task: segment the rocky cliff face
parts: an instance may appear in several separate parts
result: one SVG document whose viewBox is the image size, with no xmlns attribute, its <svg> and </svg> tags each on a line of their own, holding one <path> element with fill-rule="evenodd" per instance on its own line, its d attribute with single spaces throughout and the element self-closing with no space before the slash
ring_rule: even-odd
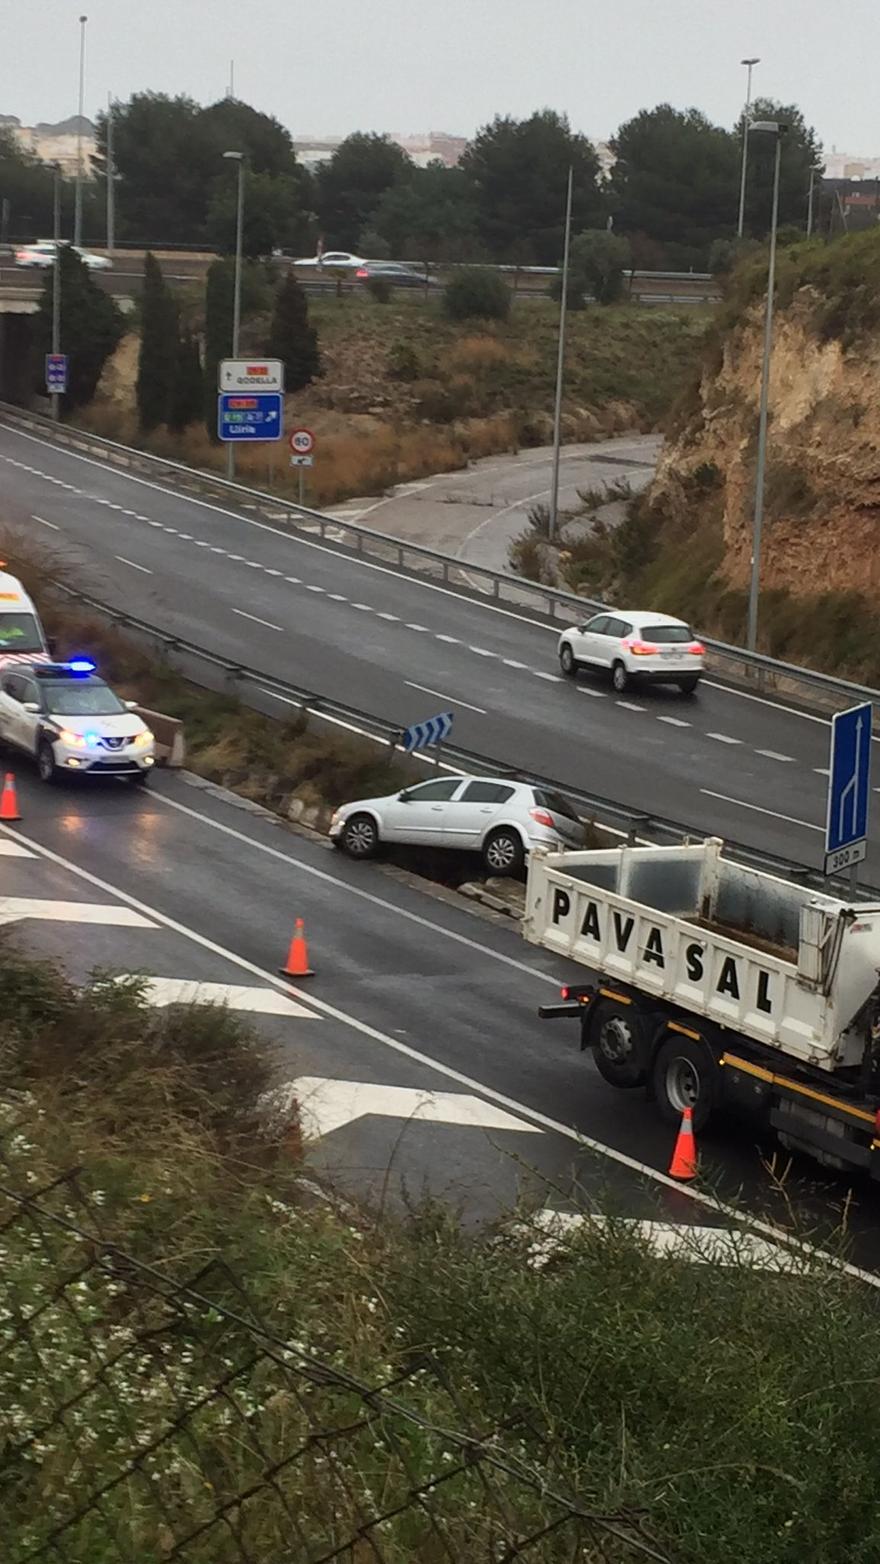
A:
<svg viewBox="0 0 880 1564">
<path fill-rule="evenodd" d="M 860 336 L 857 342 L 827 333 L 815 288 L 802 286 L 776 315 L 770 389 L 762 589 L 780 588 L 799 598 L 848 591 L 876 595 L 880 580 L 880 331 Z M 714 579 L 728 588 L 743 589 L 749 577 L 763 327 L 763 301 L 753 301 L 702 374 L 697 402 L 663 458 L 651 496 L 653 513 L 672 525 L 680 540 L 685 527 L 720 529 L 720 551 Z"/>
</svg>

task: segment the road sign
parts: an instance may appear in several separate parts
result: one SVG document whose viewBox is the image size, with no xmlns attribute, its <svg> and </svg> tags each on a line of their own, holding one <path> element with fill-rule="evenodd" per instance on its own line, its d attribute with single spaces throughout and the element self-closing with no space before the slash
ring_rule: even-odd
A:
<svg viewBox="0 0 880 1564">
<path fill-rule="evenodd" d="M 322 1137 L 366 1116 L 379 1116 L 411 1122 L 456 1125 L 465 1127 L 535 1133 L 538 1127 L 475 1095 L 316 1077 L 300 1077 L 291 1082 L 290 1099 L 294 1101 L 307 1139 Z"/>
<path fill-rule="evenodd" d="M 267 392 L 284 392 L 284 366 L 282 361 L 271 359 L 264 360 L 246 359 L 228 359 L 220 361 L 218 368 L 218 390 L 223 393 L 244 390 L 253 390 Z"/>
<path fill-rule="evenodd" d="M 290 433 L 288 442 L 291 450 L 295 455 L 303 456 L 311 454 L 314 450 L 315 444 L 314 434 L 306 428 L 297 428 Z"/>
<path fill-rule="evenodd" d="M 834 715 L 832 722 L 831 747 L 825 845 L 825 874 L 833 874 L 854 865 L 866 858 L 870 783 L 872 733 L 872 707 L 869 702 Z"/>
<path fill-rule="evenodd" d="M 45 377 L 47 392 L 51 394 L 65 394 L 67 390 L 68 364 L 68 357 L 64 354 L 50 354 L 45 354 Z"/>
<path fill-rule="evenodd" d="M 313 466 L 315 458 L 311 455 L 299 455 L 295 454 L 290 457 L 290 464 L 295 467 L 304 468 L 309 468 Z"/>
<path fill-rule="evenodd" d="M 283 396 L 279 393 L 239 393 L 218 395 L 218 436 L 221 441 L 267 441 L 280 440 L 283 435 Z"/>
<path fill-rule="evenodd" d="M 409 727 L 403 731 L 401 741 L 403 749 L 407 752 L 413 752 L 424 748 L 438 745 L 443 743 L 451 731 L 453 723 L 453 713 L 446 712 Z"/>
</svg>

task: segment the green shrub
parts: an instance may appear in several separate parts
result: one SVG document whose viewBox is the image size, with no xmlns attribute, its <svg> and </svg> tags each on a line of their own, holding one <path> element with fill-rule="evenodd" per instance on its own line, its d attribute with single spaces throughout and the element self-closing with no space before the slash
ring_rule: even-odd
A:
<svg viewBox="0 0 880 1564">
<path fill-rule="evenodd" d="M 473 267 L 457 270 L 452 276 L 445 289 L 443 305 L 447 317 L 452 320 L 484 319 L 504 321 L 509 317 L 511 304 L 510 290 L 500 273 L 489 268 Z"/>
<path fill-rule="evenodd" d="M 423 372 L 423 366 L 419 355 L 412 343 L 406 340 L 393 342 L 388 354 L 387 369 L 389 377 L 394 380 L 407 383 L 418 380 Z"/>
<path fill-rule="evenodd" d="M 382 304 L 390 304 L 393 294 L 393 287 L 390 279 L 386 276 L 380 274 L 368 278 L 365 285 L 368 292 L 375 302 Z"/>
</svg>

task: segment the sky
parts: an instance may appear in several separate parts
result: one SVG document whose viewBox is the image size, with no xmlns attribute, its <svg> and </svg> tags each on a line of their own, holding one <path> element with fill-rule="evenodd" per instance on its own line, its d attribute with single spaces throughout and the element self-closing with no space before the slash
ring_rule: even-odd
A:
<svg viewBox="0 0 880 1564">
<path fill-rule="evenodd" d="M 741 110 L 745 88 L 744 56 L 759 56 L 754 91 L 798 104 L 828 150 L 880 155 L 877 72 L 880 49 L 880 9 L 875 0 L 610 0 L 0 0 L 0 113 L 15 114 L 26 124 L 64 119 L 77 109 L 79 15 L 88 13 L 85 110 L 92 119 L 111 93 L 122 100 L 143 89 L 188 95 L 205 104 L 225 95 L 232 58 L 236 96 L 277 117 L 297 139 L 367 130 L 412 133 L 431 129 L 469 135 L 500 112 L 520 118 L 546 106 L 567 114 L 574 129 L 603 140 L 639 109 L 667 101 L 680 108 L 697 106 L 718 123 L 733 124 Z"/>
</svg>

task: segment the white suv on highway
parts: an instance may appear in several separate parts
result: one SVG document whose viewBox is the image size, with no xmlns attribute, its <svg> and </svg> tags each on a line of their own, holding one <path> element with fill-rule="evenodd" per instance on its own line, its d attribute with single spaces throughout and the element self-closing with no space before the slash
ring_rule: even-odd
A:
<svg viewBox="0 0 880 1564">
<path fill-rule="evenodd" d="M 527 852 L 537 845 L 555 850 L 584 847 L 584 827 L 573 805 L 556 791 L 495 777 L 473 777 L 457 775 L 416 784 L 392 795 L 356 801 L 337 809 L 330 823 L 330 835 L 335 845 L 356 859 L 373 856 L 384 842 L 479 851 L 488 870 L 497 877 L 521 872 Z"/>
<path fill-rule="evenodd" d="M 134 712 L 132 702 L 123 702 L 94 672 L 94 664 L 82 658 L 68 663 L 21 663 L 0 673 L 0 741 L 35 757 L 41 780 L 53 783 L 62 773 L 121 777 L 133 783 L 145 783 L 155 762 L 154 734 Z"/>
<path fill-rule="evenodd" d="M 691 695 L 696 689 L 703 671 L 704 648 L 685 622 L 660 613 L 617 610 L 597 614 L 580 626 L 564 631 L 559 639 L 558 654 L 562 673 L 572 677 L 582 668 L 593 668 L 609 672 L 614 689 L 621 694 L 634 682 L 655 682 L 676 684 L 683 694 Z"/>
</svg>

